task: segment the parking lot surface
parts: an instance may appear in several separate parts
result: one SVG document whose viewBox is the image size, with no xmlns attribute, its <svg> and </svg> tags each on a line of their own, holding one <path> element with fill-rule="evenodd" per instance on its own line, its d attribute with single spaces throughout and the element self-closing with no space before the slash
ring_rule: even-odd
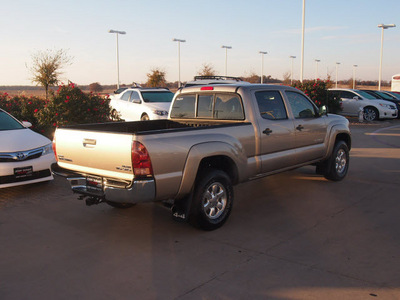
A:
<svg viewBox="0 0 400 300">
<path fill-rule="evenodd" d="M 204 232 L 193 228 L 187 224 L 174 222 L 166 208 L 157 204 L 142 204 L 126 210 L 119 210 L 104 204 L 88 207 L 72 193 L 65 179 L 57 178 L 52 182 L 0 190 L 0 299 L 291 299 L 400 299 L 400 120 L 362 124 L 354 122 L 351 126 L 353 142 L 348 176 L 342 182 L 331 182 L 315 174 L 315 168 L 311 166 L 235 186 L 235 203 L 229 220 L 221 229 L 211 232 Z"/>
</svg>

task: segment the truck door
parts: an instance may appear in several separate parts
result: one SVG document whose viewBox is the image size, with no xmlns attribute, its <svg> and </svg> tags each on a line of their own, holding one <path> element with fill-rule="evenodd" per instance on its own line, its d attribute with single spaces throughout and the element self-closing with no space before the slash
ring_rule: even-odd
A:
<svg viewBox="0 0 400 300">
<path fill-rule="evenodd" d="M 295 161 L 294 138 L 294 125 L 293 120 L 288 118 L 287 110 L 280 92 L 268 90 L 269 91 L 259 91 L 255 92 L 255 97 L 257 101 L 259 115 L 257 116 L 258 122 L 258 127 L 260 135 L 260 154 L 262 166 L 262 173 L 265 173 L 284 168 L 293 165 Z M 257 110 L 254 111 L 257 115 Z"/>
<path fill-rule="evenodd" d="M 325 144 L 327 129 L 326 115 L 319 116 L 317 109 L 307 97 L 300 93 L 292 91 L 284 91 L 288 100 L 294 120 L 295 136 L 295 146 L 297 154 L 297 163 L 303 163 L 323 157 L 326 149 Z"/>
</svg>

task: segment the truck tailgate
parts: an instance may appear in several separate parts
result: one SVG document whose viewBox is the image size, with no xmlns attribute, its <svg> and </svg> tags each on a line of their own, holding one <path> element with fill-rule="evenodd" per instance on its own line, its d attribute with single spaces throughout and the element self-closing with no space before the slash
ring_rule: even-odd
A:
<svg viewBox="0 0 400 300">
<path fill-rule="evenodd" d="M 56 153 L 59 166 L 71 170 L 88 174 L 98 175 L 127 180 L 133 180 L 133 174 L 131 156 L 132 134 L 122 134 L 69 129 L 65 128 L 60 128 L 56 130 L 55 138 L 56 144 Z"/>
</svg>

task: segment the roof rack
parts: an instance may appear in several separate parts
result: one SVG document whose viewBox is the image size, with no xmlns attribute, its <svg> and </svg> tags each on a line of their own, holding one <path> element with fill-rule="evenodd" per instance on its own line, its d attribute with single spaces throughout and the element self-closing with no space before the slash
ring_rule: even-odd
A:
<svg viewBox="0 0 400 300">
<path fill-rule="evenodd" d="M 242 79 L 238 77 L 226 76 L 195 76 L 194 78 L 195 82 L 197 80 L 229 80 L 242 81 Z"/>
</svg>

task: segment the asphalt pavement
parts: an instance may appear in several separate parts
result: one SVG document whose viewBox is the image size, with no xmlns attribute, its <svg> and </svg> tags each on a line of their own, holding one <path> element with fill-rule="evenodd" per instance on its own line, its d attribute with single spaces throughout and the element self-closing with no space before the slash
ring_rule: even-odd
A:
<svg viewBox="0 0 400 300">
<path fill-rule="evenodd" d="M 53 182 L 4 189 L 0 189 L 0 299 L 271 299 L 400 299 L 400 120 L 360 123 L 353 120 L 351 126 L 353 142 L 348 176 L 342 182 L 331 182 L 315 174 L 315 168 L 310 166 L 235 186 L 235 201 L 230 218 L 222 228 L 212 232 L 200 231 L 186 224 L 172 221 L 169 211 L 161 205 L 150 203 L 123 210 L 103 204 L 88 207 L 71 192 L 66 180 L 57 177 Z"/>
</svg>

